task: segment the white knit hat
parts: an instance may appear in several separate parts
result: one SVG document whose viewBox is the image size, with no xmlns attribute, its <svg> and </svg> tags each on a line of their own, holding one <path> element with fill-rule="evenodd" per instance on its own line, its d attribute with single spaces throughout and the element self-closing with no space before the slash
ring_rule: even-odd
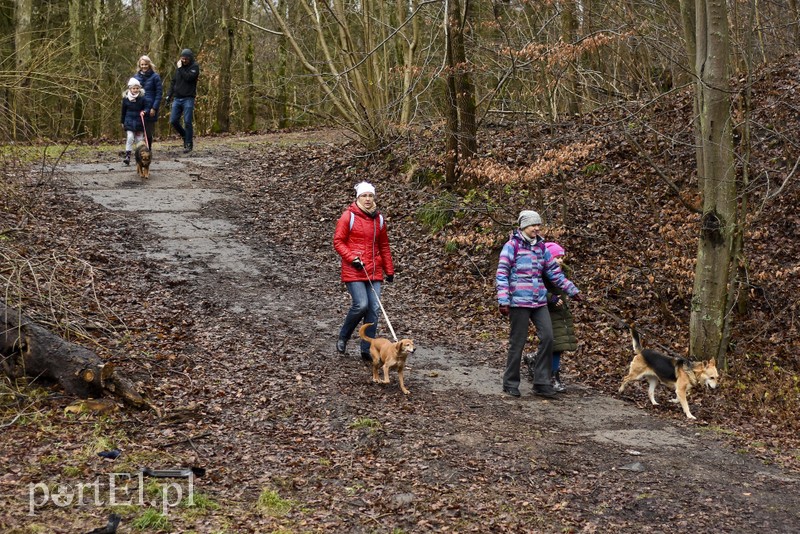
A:
<svg viewBox="0 0 800 534">
<path fill-rule="evenodd" d="M 363 194 L 367 193 L 371 193 L 375 196 L 375 189 L 373 185 L 365 181 L 361 182 L 355 186 L 356 194 L 356 199 Z"/>
<path fill-rule="evenodd" d="M 127 85 L 128 87 L 137 86 L 141 87 L 141 82 L 137 79 L 135 77 L 131 77 L 128 81 Z"/>
</svg>

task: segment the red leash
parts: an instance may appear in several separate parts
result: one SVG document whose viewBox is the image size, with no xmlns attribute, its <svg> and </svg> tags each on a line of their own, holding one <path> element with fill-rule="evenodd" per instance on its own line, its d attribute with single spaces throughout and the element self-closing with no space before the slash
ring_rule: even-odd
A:
<svg viewBox="0 0 800 534">
<path fill-rule="evenodd" d="M 143 128 L 143 132 L 146 145 L 149 151 L 150 149 L 151 151 L 150 145 L 147 134 L 146 129 L 144 114 L 141 114 L 140 117 L 142 122 Z"/>
</svg>

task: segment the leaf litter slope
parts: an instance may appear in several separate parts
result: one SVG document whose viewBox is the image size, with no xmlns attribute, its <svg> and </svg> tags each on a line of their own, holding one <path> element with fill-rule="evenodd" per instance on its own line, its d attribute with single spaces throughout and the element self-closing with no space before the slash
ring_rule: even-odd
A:
<svg viewBox="0 0 800 534">
<path fill-rule="evenodd" d="M 339 145 L 312 142 L 296 148 L 273 137 L 262 140 L 223 139 L 206 149 L 215 162 L 197 171 L 202 187 L 226 192 L 225 197 L 201 206 L 203 216 L 228 221 L 235 229 L 225 237 L 249 248 L 241 261 L 258 266 L 258 272 L 220 268 L 191 253 L 161 258 L 151 254 L 163 237 L 145 217 L 101 209 L 76 196 L 58 204 L 58 223 L 49 230 L 103 267 L 98 289 L 130 328 L 131 339 L 107 338 L 108 355 L 140 380 L 164 413 L 120 415 L 101 430 L 123 426 L 128 451 L 152 462 L 200 464 L 209 470 L 199 489 L 225 505 L 200 520 L 180 514 L 172 518 L 177 529 L 232 523 L 245 532 L 283 527 L 303 531 L 578 531 L 662 531 L 665 523 L 698 531 L 784 530 L 797 522 L 797 477 L 738 449 L 712 429 L 719 427 L 745 436 L 764 427 L 762 421 L 740 421 L 723 394 L 691 396 L 693 410 L 708 427 L 686 423 L 674 405 L 641 411 L 601 393 L 616 386 L 629 356 L 626 334 L 585 309 L 578 309 L 582 349 L 564 362 L 575 386 L 563 401 L 512 400 L 499 395 L 506 327 L 495 314 L 491 282 L 496 249 L 445 255 L 443 239 L 468 230 L 480 214 L 433 237 L 414 218 L 418 207 L 438 196 L 437 190 L 403 178 L 397 161 L 363 162 Z M 395 284 L 386 287 L 384 300 L 398 335 L 414 337 L 423 350 L 408 375 L 409 397 L 401 395 L 395 382 L 385 387 L 373 384 L 351 341 L 348 359 L 333 352 L 336 330 L 350 300 L 338 282 L 337 261 L 330 242 L 335 219 L 352 199 L 352 185 L 365 176 L 375 180 L 390 227 L 399 272 Z M 625 268 L 638 253 L 656 265 L 664 251 L 647 256 L 648 233 L 624 240 L 627 254 L 613 253 L 619 242 L 611 238 L 641 227 L 666 236 L 625 194 L 636 185 L 637 171 L 629 161 L 622 170 L 574 183 L 576 227 L 590 229 L 569 235 L 577 250 L 579 283 L 595 298 L 602 293 L 628 318 L 638 302 L 666 302 L 667 314 L 681 315 L 682 299 L 658 294 L 636 278 L 648 274 Z M 7 470 L 16 485 L 55 472 L 43 459 L 66 437 L 79 448 L 82 438 L 67 424 L 36 437 L 41 445 L 24 456 L 9 445 L 31 439 L 31 427 L 11 427 L 2 453 L 9 466 L 40 462 L 37 469 Z M 287 515 L 273 518 L 254 507 L 263 489 L 272 489 L 295 504 Z M 680 329 L 646 306 L 638 318 L 664 339 L 683 340 Z M 522 154 L 532 138 L 498 132 L 489 143 L 497 153 Z M 610 169 L 631 157 L 621 149 L 605 151 L 603 163 Z M 499 218 L 511 222 L 518 206 L 497 187 L 490 192 L 510 207 Z M 182 184 L 187 172 L 178 168 L 153 179 Z M 38 520 L 65 521 L 60 510 L 46 510 Z M 82 524 L 101 515 L 88 510 L 70 518 Z M 649 203 L 669 203 L 667 194 L 655 187 Z M 425 162 L 425 147 L 410 143 L 407 150 Z M 51 399 L 49 417 L 56 419 L 64 401 Z M 88 462 L 84 474 L 107 470 L 107 465 Z M 626 398 L 646 405 L 642 388 Z M 75 463 L 77 454 L 63 452 L 60 460 Z M 773 443 L 793 444 L 773 431 Z M 507 227 L 494 226 L 500 243 Z M 632 281 L 610 284 L 621 273 Z M 669 271 L 650 268 L 660 279 Z"/>
</svg>

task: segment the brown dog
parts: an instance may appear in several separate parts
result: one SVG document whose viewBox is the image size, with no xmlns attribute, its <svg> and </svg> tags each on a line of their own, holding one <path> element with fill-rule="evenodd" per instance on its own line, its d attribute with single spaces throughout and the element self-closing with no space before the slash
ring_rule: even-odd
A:
<svg viewBox="0 0 800 534">
<path fill-rule="evenodd" d="M 151 162 L 152 154 L 147 145 L 142 143 L 137 146 L 135 150 L 135 158 L 137 166 L 137 175 L 145 179 L 149 178 L 149 169 Z"/>
<path fill-rule="evenodd" d="M 403 393 L 407 395 L 411 392 L 404 386 L 404 368 L 407 358 L 416 350 L 412 339 L 403 339 L 394 343 L 387 339 L 383 338 L 371 338 L 366 335 L 366 329 L 374 323 L 366 323 L 359 329 L 359 336 L 364 340 L 370 343 L 370 353 L 372 360 L 373 382 L 387 384 L 390 382 L 389 377 L 389 368 L 397 368 L 400 388 Z M 383 372 L 384 376 L 383 381 L 379 379 L 378 369 L 383 365 Z"/>
<path fill-rule="evenodd" d="M 696 419 L 691 413 L 688 405 L 687 396 L 692 387 L 701 384 L 711 388 L 716 388 L 719 375 L 713 358 L 705 362 L 692 362 L 686 359 L 669 357 L 652 350 L 642 350 L 639 335 L 632 326 L 630 329 L 635 355 L 630 364 L 629 372 L 624 379 L 619 389 L 621 394 L 630 382 L 645 379 L 649 382 L 648 396 L 653 405 L 658 405 L 654 397 L 655 386 L 659 382 L 675 389 L 676 397 L 670 401 L 680 403 L 687 418 Z"/>
</svg>

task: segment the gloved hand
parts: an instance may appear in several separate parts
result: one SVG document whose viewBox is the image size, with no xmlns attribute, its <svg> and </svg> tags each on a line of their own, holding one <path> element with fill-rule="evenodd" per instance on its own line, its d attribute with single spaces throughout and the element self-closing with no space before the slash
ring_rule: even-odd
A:
<svg viewBox="0 0 800 534">
<path fill-rule="evenodd" d="M 351 263 L 354 268 L 359 269 L 359 270 L 364 269 L 364 264 L 360 258 L 356 257 Z"/>
<path fill-rule="evenodd" d="M 508 316 L 510 312 L 510 306 L 508 305 L 499 305 L 499 310 L 500 314 L 504 316 Z"/>
<path fill-rule="evenodd" d="M 394 274 L 390 274 L 392 275 L 387 275 L 384 277 L 386 281 L 386 282 L 391 283 L 394 281 Z"/>
<path fill-rule="evenodd" d="M 582 293 L 579 293 L 570 298 L 573 298 L 571 299 L 577 302 L 581 302 L 584 301 L 584 297 L 583 297 Z"/>
</svg>

